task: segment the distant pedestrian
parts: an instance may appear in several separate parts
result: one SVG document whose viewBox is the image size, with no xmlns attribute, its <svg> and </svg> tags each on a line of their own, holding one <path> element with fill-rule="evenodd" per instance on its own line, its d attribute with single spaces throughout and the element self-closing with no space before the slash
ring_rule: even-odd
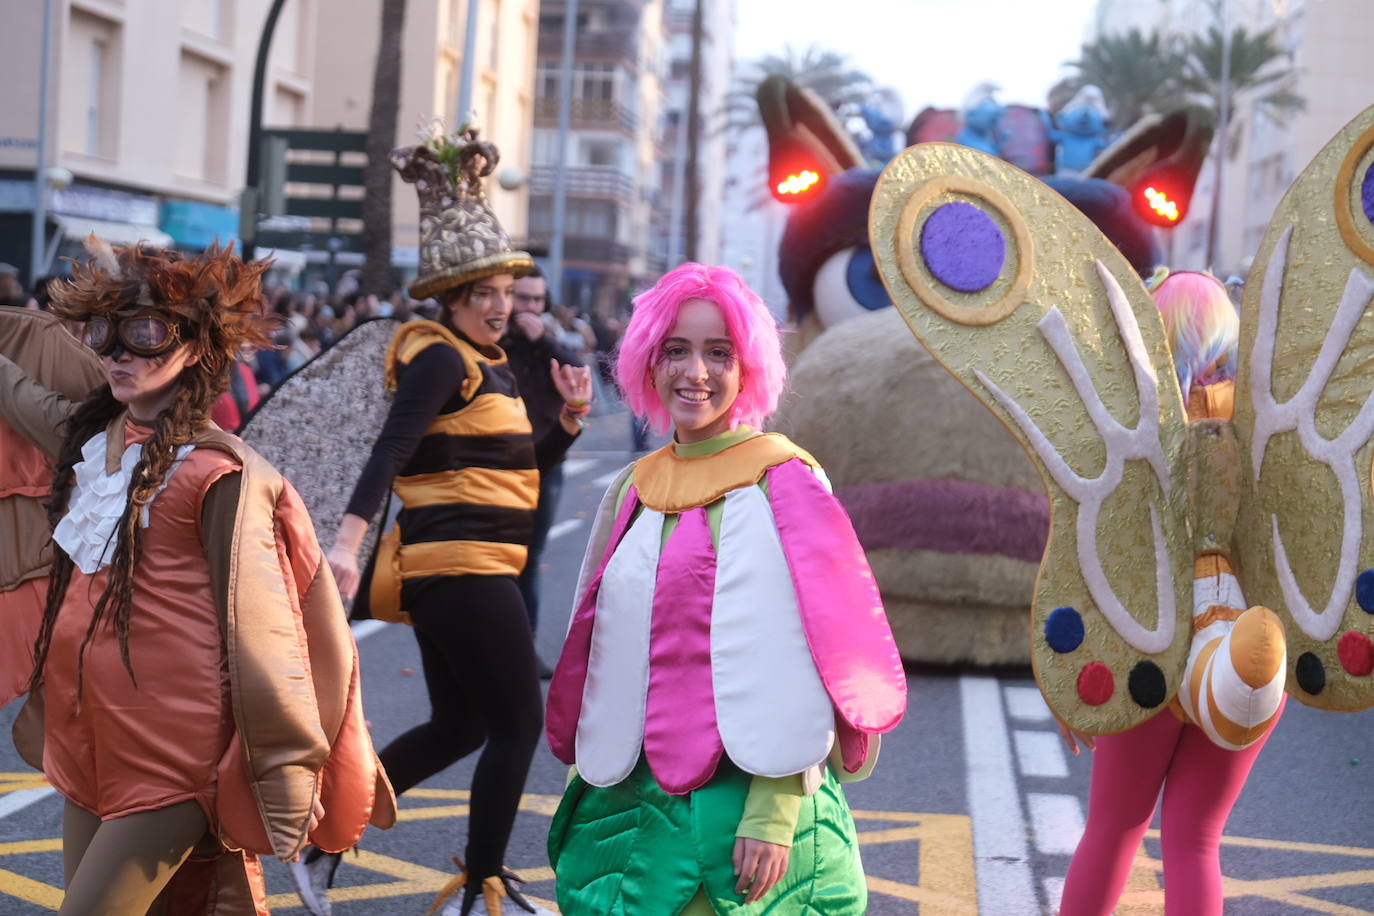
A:
<svg viewBox="0 0 1374 916">
<path fill-rule="evenodd" d="M 548 371 L 552 361 L 573 366 L 586 365 L 581 356 L 570 351 L 550 328 L 550 322 L 544 317 L 548 314 L 549 298 L 547 280 L 537 264 L 530 273 L 514 281 L 512 319 L 501 345 L 507 356 L 527 411 L 536 441 L 542 439 L 558 422 L 565 402 Z M 539 498 L 525 566 L 518 580 L 532 631 L 537 631 L 539 615 L 539 565 L 548 534 L 555 517 L 564 482 L 563 461 L 561 457 L 541 467 Z M 539 664 L 541 678 L 547 679 L 553 672 L 541 657 Z"/>
</svg>

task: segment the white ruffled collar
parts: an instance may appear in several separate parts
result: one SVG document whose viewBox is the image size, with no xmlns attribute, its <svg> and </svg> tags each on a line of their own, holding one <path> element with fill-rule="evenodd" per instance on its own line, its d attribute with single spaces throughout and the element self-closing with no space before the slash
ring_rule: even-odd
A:
<svg viewBox="0 0 1374 916">
<path fill-rule="evenodd" d="M 113 475 L 106 472 L 108 431 L 100 431 L 81 448 L 82 459 L 74 465 L 75 482 L 69 499 L 67 512 L 54 529 L 53 537 L 83 573 L 90 575 L 107 566 L 113 554 L 117 524 L 125 509 L 132 471 L 141 458 L 142 444 L 132 444 L 124 450 L 119 468 Z M 157 493 L 165 489 L 180 463 L 195 447 L 188 444 L 180 448 Z M 141 522 L 144 527 L 148 526 L 150 501 L 143 511 Z"/>
</svg>

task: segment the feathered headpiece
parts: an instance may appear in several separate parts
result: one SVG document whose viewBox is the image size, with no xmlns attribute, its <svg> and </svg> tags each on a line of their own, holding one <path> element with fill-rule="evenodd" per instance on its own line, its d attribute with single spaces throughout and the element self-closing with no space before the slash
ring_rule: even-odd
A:
<svg viewBox="0 0 1374 916">
<path fill-rule="evenodd" d="M 114 246 L 92 235 L 86 240 L 87 260 L 73 263 L 72 277 L 50 286 L 51 310 L 62 318 L 81 322 L 134 308 L 154 308 L 176 314 L 186 327 L 185 340 L 198 346 L 201 356 L 214 371 L 226 366 L 244 345 L 269 349 L 273 327 L 262 292 L 261 278 L 271 262 L 245 262 L 233 253 L 233 247 L 214 245 L 194 257 L 147 245 Z"/>
</svg>

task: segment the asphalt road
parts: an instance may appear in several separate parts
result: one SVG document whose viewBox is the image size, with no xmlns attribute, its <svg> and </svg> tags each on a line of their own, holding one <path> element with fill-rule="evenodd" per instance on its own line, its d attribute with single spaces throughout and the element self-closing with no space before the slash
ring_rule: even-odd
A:
<svg viewBox="0 0 1374 916">
<path fill-rule="evenodd" d="M 847 789 L 860 833 L 870 888 L 869 914 L 1051 914 L 1087 809 L 1090 758 L 1066 755 L 1028 671 L 916 670 L 909 672 L 911 707 L 905 722 L 885 740 L 875 776 Z M 1374 712 L 1337 717 L 1290 703 L 1228 823 L 1222 857 L 1229 914 L 1374 914 Z M 471 759 L 405 795 L 401 822 L 390 832 L 371 832 L 338 873 L 334 911 L 341 915 L 422 913 L 452 870 L 448 857 L 463 850 Z M 60 904 L 60 800 L 14 754 L 6 740 L 0 746 L 0 915 L 50 913 Z M 557 654 L 590 514 L 611 476 L 628 460 L 624 416 L 602 417 L 569 460 L 563 502 L 543 569 L 544 618 L 537 638 L 542 656 L 552 661 Z M 378 747 L 419 720 L 428 712 L 417 649 L 407 628 L 377 624 L 358 630 L 367 712 Z M 555 892 L 543 841 L 565 779 L 565 770 L 542 745 L 537 753 L 507 861 L 527 879 L 530 895 L 550 902 Z M 1157 820 L 1140 851 L 1118 914 L 1163 913 Z M 273 913 L 301 914 L 283 867 L 267 864 Z M 16 709 L 0 710 L 0 727 L 7 731 Z"/>
</svg>

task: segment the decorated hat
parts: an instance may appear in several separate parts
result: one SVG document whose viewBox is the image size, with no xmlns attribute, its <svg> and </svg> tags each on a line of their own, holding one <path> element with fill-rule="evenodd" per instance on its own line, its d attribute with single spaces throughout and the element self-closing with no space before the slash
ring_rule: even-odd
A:
<svg viewBox="0 0 1374 916">
<path fill-rule="evenodd" d="M 408 287 L 412 298 L 425 299 L 470 282 L 498 274 L 526 275 L 535 267 L 530 253 L 514 249 L 508 236 L 489 207 L 482 186 L 482 179 L 491 174 L 500 160 L 496 145 L 478 139 L 478 129 L 469 123 L 452 136 L 444 134 L 440 122 L 432 122 L 431 134 L 421 145 L 393 150 L 389 159 L 404 180 L 415 185 L 419 200 L 419 275 Z"/>
</svg>

